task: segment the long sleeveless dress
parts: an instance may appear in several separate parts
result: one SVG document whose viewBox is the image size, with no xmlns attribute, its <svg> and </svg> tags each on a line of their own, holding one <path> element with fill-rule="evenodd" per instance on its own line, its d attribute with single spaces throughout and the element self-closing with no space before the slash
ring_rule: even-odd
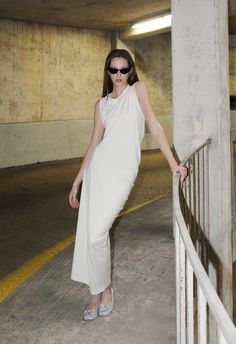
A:
<svg viewBox="0 0 236 344">
<path fill-rule="evenodd" d="M 128 197 L 136 179 L 141 158 L 141 144 L 144 134 L 144 129 L 145 119 L 136 94 L 135 83 L 132 86 L 128 85 L 126 87 L 118 98 L 112 98 L 110 94 L 100 99 L 99 104 L 100 112 L 100 116 L 105 129 L 102 141 L 97 145 L 91 158 L 84 169 L 77 226 L 71 275 L 71 279 L 88 285 L 91 294 L 96 294 L 102 292 L 111 282 L 111 268 L 110 245 L 109 231 L 115 219 L 123 207 Z"/>
</svg>

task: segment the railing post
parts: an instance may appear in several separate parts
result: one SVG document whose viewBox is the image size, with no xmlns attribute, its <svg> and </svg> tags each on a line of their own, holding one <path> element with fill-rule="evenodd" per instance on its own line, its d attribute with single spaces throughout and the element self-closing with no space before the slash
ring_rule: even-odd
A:
<svg viewBox="0 0 236 344">
<path fill-rule="evenodd" d="M 186 342 L 186 304 L 185 300 L 186 294 L 185 271 L 186 267 L 185 250 L 184 244 L 181 235 L 179 238 L 179 244 L 180 270 L 180 330 L 181 344 L 185 344 Z"/>
<path fill-rule="evenodd" d="M 176 342 L 177 344 L 181 344 L 180 327 L 180 267 L 179 260 L 180 262 L 179 242 L 180 236 L 178 224 L 174 214 L 174 224 L 175 244 L 175 253 L 176 257 L 175 261 L 176 281 Z"/>
<path fill-rule="evenodd" d="M 207 326 L 206 307 L 206 299 L 198 282 L 197 285 L 197 291 L 198 297 L 197 295 L 198 303 L 198 344 L 207 344 Z"/>
<path fill-rule="evenodd" d="M 218 335 L 219 341 L 218 339 L 219 344 L 227 344 L 227 342 L 225 338 L 219 328 L 218 326 Z"/>
<path fill-rule="evenodd" d="M 187 285 L 187 289 L 186 287 L 187 293 L 187 343 L 190 344 L 194 344 L 194 316 L 193 297 L 193 270 L 190 262 L 187 256 L 186 273 L 187 280 L 186 278 Z"/>
</svg>

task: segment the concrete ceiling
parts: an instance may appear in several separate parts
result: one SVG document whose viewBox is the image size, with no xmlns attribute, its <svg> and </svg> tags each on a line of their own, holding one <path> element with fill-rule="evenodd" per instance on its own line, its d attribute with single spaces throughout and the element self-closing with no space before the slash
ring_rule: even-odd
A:
<svg viewBox="0 0 236 344">
<path fill-rule="evenodd" d="M 0 0 L 0 18 L 8 18 L 41 23 L 78 27 L 80 28 L 103 29 L 125 29 L 137 20 L 152 16 L 170 10 L 171 4 L 171 0 L 95 0 L 10 0 Z M 229 31 L 236 34 L 236 0 L 229 0 Z"/>
</svg>

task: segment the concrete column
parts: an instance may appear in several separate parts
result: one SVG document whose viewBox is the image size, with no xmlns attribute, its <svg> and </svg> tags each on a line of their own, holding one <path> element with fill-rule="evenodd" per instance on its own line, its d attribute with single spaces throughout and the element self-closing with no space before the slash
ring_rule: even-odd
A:
<svg viewBox="0 0 236 344">
<path fill-rule="evenodd" d="M 228 9 L 226 0 L 172 0 L 172 53 L 174 133 L 174 145 L 180 160 L 187 156 L 190 152 L 201 144 L 208 138 L 212 139 L 209 154 L 210 184 L 210 205 L 209 214 L 210 218 L 209 239 L 211 250 L 209 272 L 210 277 L 217 290 L 228 313 L 232 318 L 232 263 L 231 240 L 231 188 L 230 165 L 230 126 L 229 93 L 228 41 Z M 216 270 L 221 270 L 221 279 L 217 281 Z"/>
<path fill-rule="evenodd" d="M 135 62 L 135 42 L 130 40 L 126 41 L 120 39 L 119 36 L 118 31 L 114 31 L 112 34 L 111 43 L 112 49 L 124 49 L 128 51 L 132 57 Z"/>
</svg>

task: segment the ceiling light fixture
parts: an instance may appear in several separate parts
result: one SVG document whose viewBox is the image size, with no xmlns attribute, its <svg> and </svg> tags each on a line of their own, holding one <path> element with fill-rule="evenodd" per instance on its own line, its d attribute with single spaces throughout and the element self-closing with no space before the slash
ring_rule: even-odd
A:
<svg viewBox="0 0 236 344">
<path fill-rule="evenodd" d="M 136 23 L 131 26 L 131 29 L 135 31 L 136 34 L 140 34 L 155 31 L 160 30 L 166 28 L 171 27 L 171 14 L 166 14 L 156 17 L 154 17 L 150 19 L 141 21 Z"/>
</svg>

